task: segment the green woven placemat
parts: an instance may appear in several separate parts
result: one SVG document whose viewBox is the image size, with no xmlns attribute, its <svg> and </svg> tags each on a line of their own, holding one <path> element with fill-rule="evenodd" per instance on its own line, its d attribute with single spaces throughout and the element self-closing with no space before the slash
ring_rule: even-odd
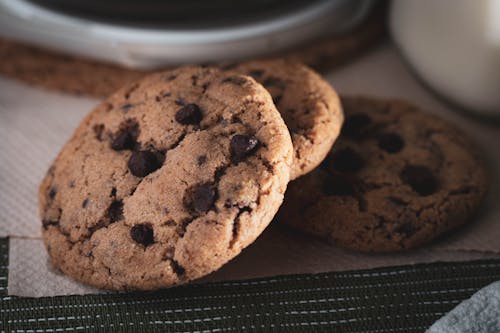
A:
<svg viewBox="0 0 500 333">
<path fill-rule="evenodd" d="M 283 276 L 251 280 L 192 285 L 148 293 L 111 294 L 44 298 L 20 298 L 7 296 L 8 254 L 8 241 L 0 238 L 0 324 L 4 332 L 108 332 L 112 331 L 129 332 L 279 332 L 422 332 L 437 319 L 483 286 L 500 279 L 500 260 L 488 260 L 459 263 L 438 263 L 345 272 Z"/>
</svg>

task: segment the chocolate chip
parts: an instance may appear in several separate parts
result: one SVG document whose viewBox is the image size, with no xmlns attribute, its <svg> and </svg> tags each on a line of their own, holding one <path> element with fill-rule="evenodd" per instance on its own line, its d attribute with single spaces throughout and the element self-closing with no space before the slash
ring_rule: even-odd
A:
<svg viewBox="0 0 500 333">
<path fill-rule="evenodd" d="M 177 225 L 177 223 L 173 220 L 168 220 L 163 224 L 170 227 L 178 226 Z"/>
<path fill-rule="evenodd" d="M 173 259 L 172 258 L 170 262 L 171 264 L 172 270 L 173 270 L 175 274 L 179 276 L 184 274 L 185 272 L 185 270 L 178 262 Z"/>
<path fill-rule="evenodd" d="M 136 143 L 136 139 L 139 134 L 139 126 L 137 122 L 133 119 L 128 119 L 120 125 L 120 129 L 114 136 L 114 138 L 111 144 L 111 148 L 116 151 L 123 150 L 131 150 L 135 147 Z"/>
<path fill-rule="evenodd" d="M 330 159 L 330 163 L 329 167 L 336 171 L 341 172 L 355 172 L 360 170 L 365 164 L 363 159 L 357 152 L 350 148 L 345 148 L 336 152 L 332 155 Z"/>
<path fill-rule="evenodd" d="M 186 231 L 187 227 L 193 220 L 193 218 L 187 218 L 182 220 L 178 226 L 176 231 L 179 236 L 179 237 L 183 237 Z"/>
<path fill-rule="evenodd" d="M 210 83 L 208 82 L 206 82 L 202 84 L 202 93 L 205 93 L 209 87 L 210 85 Z"/>
<path fill-rule="evenodd" d="M 392 133 L 385 133 L 381 135 L 380 136 L 378 140 L 378 146 L 382 149 L 389 153 L 396 153 L 402 150 L 404 146 L 404 140 L 398 134 Z"/>
<path fill-rule="evenodd" d="M 355 138 L 360 138 L 366 133 L 366 129 L 371 123 L 371 118 L 365 114 L 361 113 L 357 114 L 351 116 L 347 118 L 342 129 L 342 134 L 348 137 Z"/>
<path fill-rule="evenodd" d="M 215 171 L 214 178 L 217 182 L 223 176 L 226 171 L 227 167 L 225 167 L 221 165 L 222 166 L 217 167 Z"/>
<path fill-rule="evenodd" d="M 57 188 L 55 187 L 51 187 L 48 193 L 49 198 L 52 200 L 54 199 L 57 193 Z"/>
<path fill-rule="evenodd" d="M 126 113 L 127 112 L 133 107 L 133 105 L 129 103 L 127 103 L 123 105 L 120 108 L 122 111 Z"/>
<path fill-rule="evenodd" d="M 223 83 L 231 83 L 240 86 L 244 85 L 247 81 L 247 80 L 245 77 L 241 76 L 231 76 L 226 78 L 225 78 L 220 82 Z"/>
<path fill-rule="evenodd" d="M 95 136 L 98 141 L 102 141 L 103 139 L 103 135 L 105 128 L 106 127 L 102 124 L 98 124 L 94 125 L 92 129 L 93 129 Z"/>
<path fill-rule="evenodd" d="M 331 196 L 356 196 L 356 191 L 355 184 L 354 180 L 349 177 L 336 174 L 330 174 L 323 183 L 322 189 L 324 194 Z"/>
<path fill-rule="evenodd" d="M 205 155 L 200 155 L 202 156 L 198 156 L 197 160 L 197 164 L 198 166 L 202 166 L 207 160 L 207 156 Z"/>
<path fill-rule="evenodd" d="M 110 205 L 107 211 L 107 215 L 110 221 L 111 222 L 115 222 L 120 220 L 123 219 L 123 203 L 120 199 L 119 201 L 113 201 Z"/>
<path fill-rule="evenodd" d="M 236 115 L 233 115 L 231 118 L 231 123 L 233 124 L 237 123 L 241 124 L 243 123 L 240 117 Z"/>
<path fill-rule="evenodd" d="M 48 227 L 52 225 L 52 226 L 56 226 L 59 225 L 59 221 L 58 221 L 43 219 L 42 221 L 42 225 L 45 230 L 49 228 Z"/>
<path fill-rule="evenodd" d="M 122 150 L 132 150 L 134 147 L 136 142 L 135 141 L 135 137 L 134 139 L 133 134 L 126 130 L 122 130 L 117 133 L 117 134 L 112 142 L 111 147 L 112 149 L 117 151 Z"/>
<path fill-rule="evenodd" d="M 232 137 L 230 143 L 231 157 L 234 162 L 239 162 L 243 160 L 247 156 L 253 152 L 257 147 L 259 143 L 258 139 L 252 135 L 241 135 L 237 134 Z"/>
<path fill-rule="evenodd" d="M 128 167 L 131 172 L 134 176 L 140 177 L 144 177 L 160 168 L 162 163 L 158 159 L 155 153 L 149 151 L 143 150 L 145 151 L 134 151 L 131 156 L 128 162 Z"/>
<path fill-rule="evenodd" d="M 438 190 L 438 181 L 432 172 L 428 168 L 424 166 L 414 165 L 407 165 L 403 170 L 400 175 L 400 177 L 404 183 L 408 184 L 411 188 L 421 196 L 425 196 L 430 195 L 434 193 Z"/>
<path fill-rule="evenodd" d="M 136 242 L 145 246 L 146 246 L 150 245 L 154 243 L 154 236 L 153 229 L 150 223 L 145 223 L 141 224 L 137 224 L 132 227 L 130 231 L 130 235 L 132 239 Z"/>
<path fill-rule="evenodd" d="M 110 197 L 115 197 L 117 192 L 117 188 L 115 187 L 113 187 L 110 193 Z"/>
<path fill-rule="evenodd" d="M 175 116 L 175 120 L 181 124 L 185 125 L 194 124 L 199 124 L 202 118 L 202 114 L 201 110 L 198 105 L 191 103 L 184 106 L 176 112 Z"/>
<path fill-rule="evenodd" d="M 194 186 L 187 190 L 184 199 L 185 204 L 191 209 L 200 214 L 203 214 L 207 212 L 213 207 L 216 197 L 216 188 L 212 184 L 208 183 L 204 183 Z"/>
<path fill-rule="evenodd" d="M 83 200 L 82 204 L 82 208 L 87 208 L 89 201 L 89 199 L 87 198 Z"/>
<path fill-rule="evenodd" d="M 193 87 L 194 86 L 196 86 L 198 81 L 198 76 L 196 75 L 192 75 L 191 78 Z"/>
<path fill-rule="evenodd" d="M 196 188 L 193 194 L 193 209 L 199 213 L 205 213 L 211 209 L 215 201 L 216 193 L 216 189 L 212 185 L 208 184 L 202 184 Z"/>
<path fill-rule="evenodd" d="M 90 234 L 92 234 L 98 230 L 106 227 L 106 226 L 110 224 L 108 223 L 104 220 L 101 219 L 97 221 L 98 222 L 86 228 Z"/>
<path fill-rule="evenodd" d="M 264 160 L 263 158 L 262 162 L 264 166 L 269 173 L 274 174 L 275 172 L 274 166 L 267 160 Z"/>
</svg>

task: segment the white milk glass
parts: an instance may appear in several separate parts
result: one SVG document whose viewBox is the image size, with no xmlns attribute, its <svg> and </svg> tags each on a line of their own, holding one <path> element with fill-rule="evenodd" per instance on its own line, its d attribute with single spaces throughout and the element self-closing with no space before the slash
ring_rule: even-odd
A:
<svg viewBox="0 0 500 333">
<path fill-rule="evenodd" d="M 500 0 L 396 0 L 391 3 L 390 24 L 392 36 L 406 58 L 419 76 L 441 95 L 473 112 L 491 116 L 500 116 Z"/>
</svg>

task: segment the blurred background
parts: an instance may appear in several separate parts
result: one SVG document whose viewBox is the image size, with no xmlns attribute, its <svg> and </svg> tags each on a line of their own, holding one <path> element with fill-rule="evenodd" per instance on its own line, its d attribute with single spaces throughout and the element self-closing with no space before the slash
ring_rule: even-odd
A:
<svg viewBox="0 0 500 333">
<path fill-rule="evenodd" d="M 346 32 L 361 22 L 373 7 L 375 0 L 276 0 L 234 1 L 226 0 L 204 1 L 191 0 L 173 1 L 148 0 L 142 1 L 120 0 L 1 0 L 0 4 L 1 22 L 0 27 L 5 36 L 42 46 L 136 68 L 153 68 L 170 64 L 235 60 L 280 51 L 319 37 Z"/>
<path fill-rule="evenodd" d="M 418 77 L 437 94 L 467 110 L 485 116 L 498 118 L 500 101 L 500 96 L 497 92 L 500 85 L 500 0 L 445 0 L 433 1 L 401 0 L 392 2 L 372 0 L 264 0 L 244 1 L 216 0 L 212 1 L 190 0 L 177 1 L 143 0 L 0 0 L 0 36 L 63 53 L 143 71 L 186 63 L 220 63 L 307 49 L 320 51 L 322 42 L 325 50 L 331 47 L 331 36 L 360 38 L 359 27 L 377 16 L 379 26 L 372 25 L 360 44 L 372 44 L 379 36 L 379 31 L 388 27 L 396 45 Z M 318 59 L 309 62 L 310 57 L 298 57 L 312 67 L 318 67 Z M 323 57 L 342 58 L 324 51 Z"/>
</svg>

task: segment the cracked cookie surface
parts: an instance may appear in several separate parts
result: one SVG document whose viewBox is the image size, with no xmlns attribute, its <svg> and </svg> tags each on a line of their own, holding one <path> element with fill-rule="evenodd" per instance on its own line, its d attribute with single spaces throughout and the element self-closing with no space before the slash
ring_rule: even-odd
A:
<svg viewBox="0 0 500 333">
<path fill-rule="evenodd" d="M 266 88 L 270 93 L 277 108 L 289 129 L 294 149 L 294 158 L 290 178 L 294 179 L 311 171 L 322 161 L 331 148 L 339 133 L 343 120 L 343 115 L 338 96 L 330 84 L 314 71 L 301 63 L 279 59 L 259 60 L 242 63 L 230 68 L 252 77 Z"/>
<path fill-rule="evenodd" d="M 346 248 L 368 252 L 389 252 L 402 250 L 418 246 L 435 238 L 445 232 L 466 222 L 478 208 L 487 190 L 487 174 L 476 148 L 465 135 L 451 125 L 436 117 L 423 113 L 407 102 L 357 97 L 341 98 L 346 118 L 340 137 L 323 163 L 315 171 L 289 184 L 284 204 L 278 214 L 280 222 L 330 240 L 334 243 Z"/>
<path fill-rule="evenodd" d="M 287 129 L 268 92 L 250 77 L 211 68 L 186 67 L 155 74 L 120 90 L 94 109 L 83 121 L 50 168 L 39 189 L 39 208 L 43 226 L 43 238 L 54 265 L 76 280 L 98 287 L 120 290 L 137 289 L 155 289 L 184 283 L 212 272 L 234 257 L 260 234 L 271 220 L 282 201 L 292 160 L 292 143 Z M 238 85 L 227 78 L 238 78 Z"/>
</svg>

